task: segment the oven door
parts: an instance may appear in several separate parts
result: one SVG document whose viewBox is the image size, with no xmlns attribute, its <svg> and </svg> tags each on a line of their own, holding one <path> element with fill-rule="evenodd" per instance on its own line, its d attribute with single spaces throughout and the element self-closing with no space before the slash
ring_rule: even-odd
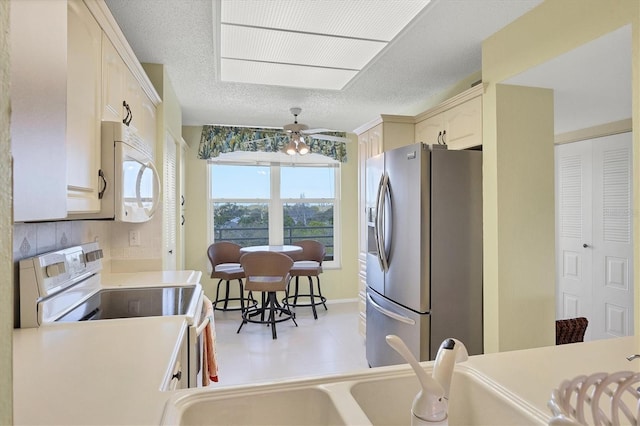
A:
<svg viewBox="0 0 640 426">
<path fill-rule="evenodd" d="M 193 322 L 189 327 L 188 338 L 188 387 L 193 388 L 201 386 L 202 382 L 203 345 L 203 333 L 209 322 L 209 317 L 206 316 L 204 310 L 204 292 L 201 292 L 197 304 Z"/>
</svg>

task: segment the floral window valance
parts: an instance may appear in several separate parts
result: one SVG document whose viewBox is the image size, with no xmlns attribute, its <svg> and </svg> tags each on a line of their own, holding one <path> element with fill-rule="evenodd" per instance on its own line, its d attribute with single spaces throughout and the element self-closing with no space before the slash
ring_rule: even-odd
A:
<svg viewBox="0 0 640 426">
<path fill-rule="evenodd" d="M 208 159 L 217 157 L 221 154 L 238 151 L 261 152 L 283 152 L 289 141 L 289 136 L 280 130 L 272 129 L 205 125 L 203 127 L 198 154 L 199 159 Z M 343 163 L 347 161 L 346 143 L 317 139 L 312 135 L 304 135 L 305 142 L 309 147 L 309 152 L 327 156 Z M 346 132 L 324 132 L 323 135 L 346 137 Z"/>
</svg>

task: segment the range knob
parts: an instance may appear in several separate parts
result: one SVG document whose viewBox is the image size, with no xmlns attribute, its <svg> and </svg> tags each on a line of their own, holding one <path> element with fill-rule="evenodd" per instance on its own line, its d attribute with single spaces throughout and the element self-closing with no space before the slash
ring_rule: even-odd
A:
<svg viewBox="0 0 640 426">
<path fill-rule="evenodd" d="M 46 272 L 47 277 L 51 277 L 49 278 L 55 277 L 66 272 L 65 263 L 63 262 L 59 262 L 53 264 L 47 265 L 45 270 Z"/>
<path fill-rule="evenodd" d="M 85 253 L 85 262 L 89 263 L 100 259 L 103 258 L 103 253 L 102 249 L 99 249 Z"/>
</svg>

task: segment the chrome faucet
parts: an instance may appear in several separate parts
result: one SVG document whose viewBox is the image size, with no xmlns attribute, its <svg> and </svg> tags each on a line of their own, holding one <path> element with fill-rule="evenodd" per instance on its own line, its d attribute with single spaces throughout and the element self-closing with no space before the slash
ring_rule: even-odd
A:
<svg viewBox="0 0 640 426">
<path fill-rule="evenodd" d="M 636 354 L 628 356 L 625 358 L 629 361 L 633 361 L 635 359 L 640 358 L 640 354 Z"/>
</svg>

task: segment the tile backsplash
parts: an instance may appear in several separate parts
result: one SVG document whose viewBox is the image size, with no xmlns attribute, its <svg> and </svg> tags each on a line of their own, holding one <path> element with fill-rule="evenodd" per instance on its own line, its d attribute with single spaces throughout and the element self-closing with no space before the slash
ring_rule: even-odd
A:
<svg viewBox="0 0 640 426">
<path fill-rule="evenodd" d="M 61 221 L 59 222 L 27 223 L 15 223 L 13 233 L 13 254 L 14 262 L 43 253 L 89 242 L 98 241 L 103 250 L 106 258 L 110 251 L 110 236 L 111 222 L 103 221 Z"/>
</svg>

